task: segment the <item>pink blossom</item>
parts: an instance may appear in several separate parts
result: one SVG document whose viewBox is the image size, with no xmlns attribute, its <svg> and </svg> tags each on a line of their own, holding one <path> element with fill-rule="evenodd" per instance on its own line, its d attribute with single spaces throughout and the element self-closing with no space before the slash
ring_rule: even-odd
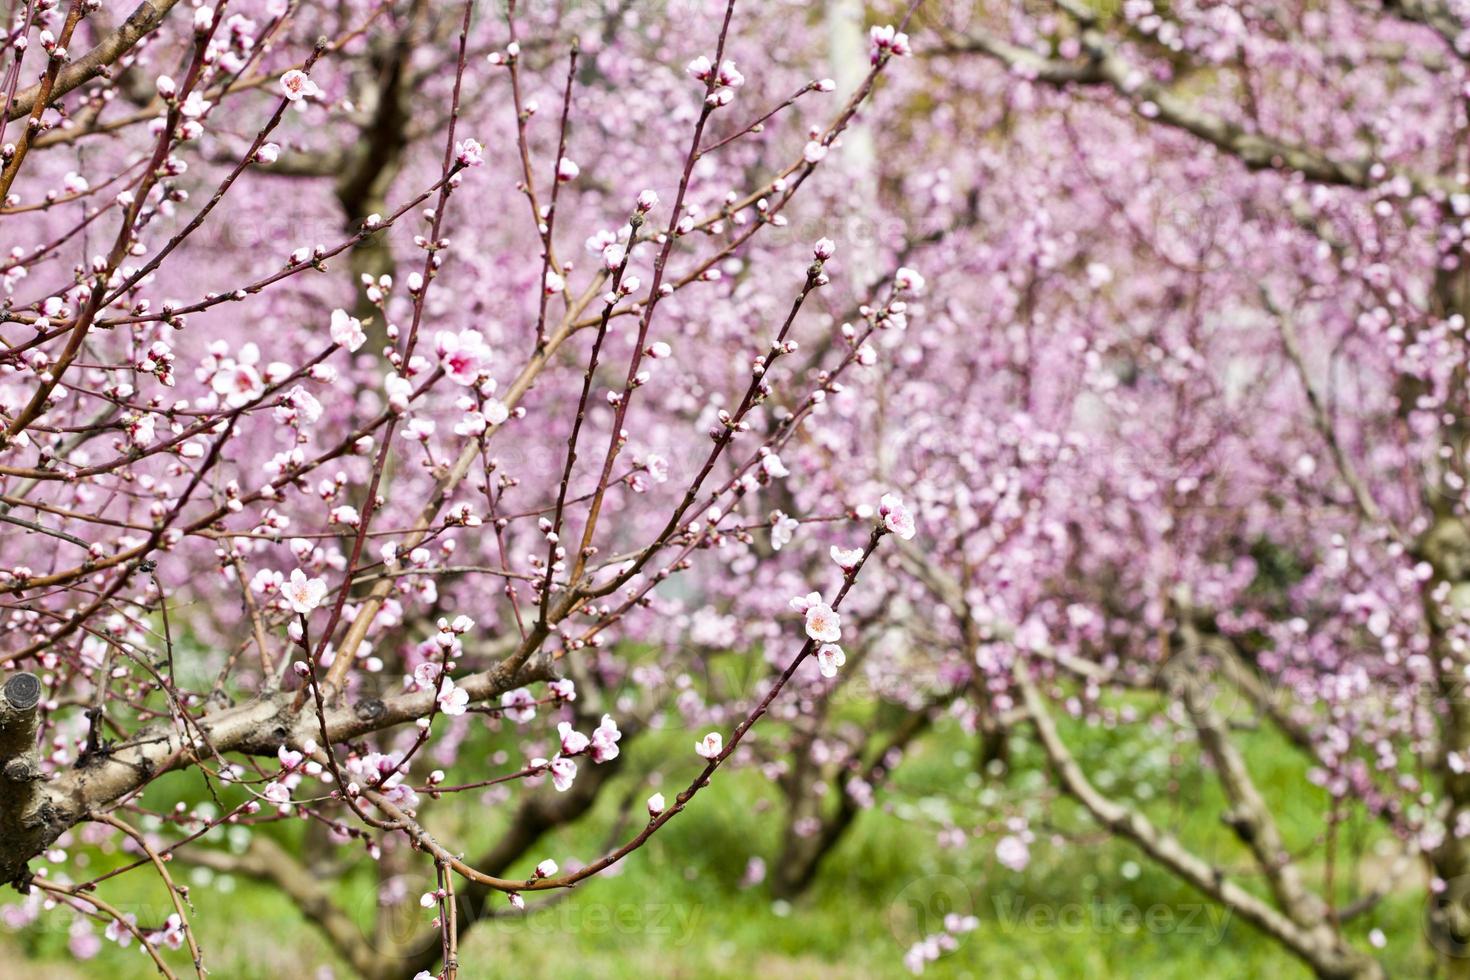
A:
<svg viewBox="0 0 1470 980">
<path fill-rule="evenodd" d="M 435 339 L 436 351 L 449 379 L 457 385 L 470 386 L 478 384 L 487 368 L 490 352 L 478 330 L 466 330 L 457 334 L 443 331 L 437 333 Z"/>
<path fill-rule="evenodd" d="M 179 949 L 184 945 L 185 937 L 181 917 L 175 912 L 166 917 L 164 929 L 149 935 L 150 942 L 173 949 Z"/>
<path fill-rule="evenodd" d="M 330 326 L 330 335 L 333 342 L 344 347 L 350 352 L 356 352 L 366 341 L 366 336 L 360 320 L 351 316 L 341 308 L 332 310 Z"/>
<path fill-rule="evenodd" d="M 775 511 L 772 515 L 771 530 L 771 545 L 773 550 L 779 552 L 783 546 L 791 541 L 800 524 L 797 520 L 779 511 Z"/>
<path fill-rule="evenodd" d="M 696 742 L 696 753 L 703 758 L 712 760 L 719 756 L 723 748 L 723 740 L 721 734 L 717 732 L 708 732 L 700 741 Z"/>
<path fill-rule="evenodd" d="M 398 414 L 407 411 L 414 389 L 412 382 L 408 379 L 396 373 L 389 373 L 385 378 L 385 389 L 390 407 Z"/>
<path fill-rule="evenodd" d="M 504 716 L 510 721 L 523 724 L 532 720 L 536 715 L 535 699 L 529 690 L 521 688 L 503 693 L 500 700 Z"/>
<path fill-rule="evenodd" d="M 577 731 L 568 722 L 561 722 L 558 726 L 562 752 L 569 756 L 580 754 L 588 748 L 590 741 L 588 737 Z"/>
<path fill-rule="evenodd" d="M 285 424 L 303 424 L 309 426 L 315 424 L 323 415 L 323 408 L 319 400 L 303 387 L 298 385 L 287 392 L 275 410 L 275 419 Z"/>
<path fill-rule="evenodd" d="M 327 590 L 327 582 L 318 578 L 310 578 L 298 567 L 292 572 L 289 580 L 280 587 L 283 598 L 294 612 L 305 615 L 317 608 L 325 597 Z"/>
<path fill-rule="evenodd" d="M 825 603 L 817 603 L 805 609 L 805 631 L 810 638 L 821 643 L 834 643 L 841 638 L 840 615 Z"/>
<path fill-rule="evenodd" d="M 1018 872 L 1024 871 L 1030 860 L 1030 851 L 1025 841 L 1015 835 L 1006 835 L 998 841 L 995 850 L 997 860 L 1003 865 L 1013 871 Z"/>
<path fill-rule="evenodd" d="M 202 117 L 213 104 L 205 99 L 198 90 L 193 90 L 180 107 L 180 114 L 187 119 L 196 119 Z"/>
<path fill-rule="evenodd" d="M 915 521 L 900 499 L 895 494 L 886 494 L 880 499 L 879 514 L 886 529 L 904 540 L 911 540 L 916 534 Z"/>
<path fill-rule="evenodd" d="M 281 76 L 280 81 L 286 98 L 292 102 L 299 102 L 303 99 L 315 98 L 320 96 L 321 92 L 315 82 L 303 72 L 298 69 L 291 69 Z"/>
<path fill-rule="evenodd" d="M 908 35 L 899 31 L 892 25 L 875 26 L 870 29 L 870 50 L 872 63 L 877 64 L 886 53 L 899 57 L 904 57 L 911 53 Z"/>
<path fill-rule="evenodd" d="M 413 681 L 417 688 L 421 690 L 437 689 L 437 681 L 443 670 L 443 666 L 437 662 L 430 660 L 418 664 L 413 670 L 412 675 Z"/>
<path fill-rule="evenodd" d="M 253 401 L 263 393 L 264 385 L 258 372 L 251 363 L 226 360 L 214 376 L 211 384 L 214 391 L 224 397 L 226 403 L 232 407 L 241 407 Z"/>
<path fill-rule="evenodd" d="M 571 788 L 577 774 L 577 765 L 571 758 L 559 757 L 550 761 L 549 768 L 555 789 L 559 792 L 565 792 Z"/>
<path fill-rule="evenodd" d="M 622 736 L 615 721 L 610 715 L 604 714 L 598 726 L 594 731 L 591 738 L 591 754 L 594 761 L 599 764 L 617 758 L 620 752 L 617 744 Z"/>
<path fill-rule="evenodd" d="M 733 88 L 741 87 L 745 81 L 743 74 L 737 69 L 734 61 L 728 59 L 721 62 L 717 79 L 719 84 Z"/>
<path fill-rule="evenodd" d="M 484 164 L 483 147 L 477 140 L 467 138 L 456 143 L 455 151 L 457 163 L 465 167 L 478 167 Z"/>
<path fill-rule="evenodd" d="M 90 922 L 79 917 L 74 922 L 69 930 L 68 947 L 70 953 L 79 960 L 88 960 L 98 955 L 102 949 L 103 943 L 96 933 L 94 928 Z"/>
<path fill-rule="evenodd" d="M 456 423 L 453 430 L 456 435 L 463 436 L 478 436 L 486 432 L 489 426 L 489 422 L 483 413 L 478 410 L 471 410 L 466 412 Z"/>
<path fill-rule="evenodd" d="M 271 569 L 259 569 L 251 580 L 252 591 L 262 594 L 271 595 L 279 592 L 282 588 L 284 581 L 284 577 L 281 572 Z"/>
<path fill-rule="evenodd" d="M 441 679 L 436 699 L 440 710 L 446 715 L 455 716 L 465 714 L 469 701 L 469 693 L 464 689 L 456 686 L 451 678 L 446 676 Z"/>
<path fill-rule="evenodd" d="M 133 932 L 127 925 L 136 926 L 137 918 L 133 913 L 124 913 L 122 918 L 127 924 L 116 919 L 110 921 L 104 930 L 104 934 L 107 939 L 116 943 L 122 947 L 127 947 L 133 939 Z"/>
<path fill-rule="evenodd" d="M 836 643 L 824 643 L 818 649 L 816 655 L 821 675 L 830 678 L 836 676 L 838 669 L 844 665 L 846 661 L 844 651 Z"/>
<path fill-rule="evenodd" d="M 588 237 L 584 243 L 584 247 L 587 252 L 595 256 L 602 256 L 608 248 L 616 244 L 619 239 L 618 234 L 610 230 L 603 229 Z"/>
<path fill-rule="evenodd" d="M 809 609 L 822 604 L 823 600 L 821 593 L 814 591 L 803 596 L 793 597 L 789 602 L 789 607 L 795 611 L 801 613 L 806 613 Z"/>
<path fill-rule="evenodd" d="M 900 267 L 895 274 L 895 289 L 902 291 L 907 291 L 917 294 L 922 292 L 926 284 L 923 276 L 915 270 L 907 267 Z"/>
</svg>

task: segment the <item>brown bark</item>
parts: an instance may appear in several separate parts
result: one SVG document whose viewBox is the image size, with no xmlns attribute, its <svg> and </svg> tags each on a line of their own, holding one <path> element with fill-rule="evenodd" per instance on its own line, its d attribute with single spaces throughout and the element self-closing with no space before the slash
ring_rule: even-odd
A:
<svg viewBox="0 0 1470 980">
<path fill-rule="evenodd" d="M 48 103 L 68 93 L 88 81 L 102 75 L 145 36 L 155 30 L 179 0 L 147 0 L 136 7 L 121 26 L 104 38 L 91 50 L 62 69 L 49 89 L 39 84 L 20 91 L 11 105 L 7 120 L 14 121 L 29 115 L 43 95 Z"/>
<path fill-rule="evenodd" d="M 281 692 L 208 714 L 192 725 L 186 738 L 170 722 L 149 726 L 121 745 L 82 759 L 75 768 L 26 783 L 31 793 L 0 797 L 0 823 L 9 832 L 0 834 L 0 883 L 25 880 L 27 863 L 72 826 L 104 811 L 163 775 L 232 752 L 273 756 L 282 745 L 298 747 L 310 741 L 322 742 L 322 721 L 309 706 L 302 710 L 295 706 L 296 692 Z M 409 722 L 432 713 L 433 691 L 419 691 L 384 699 L 371 698 L 325 711 L 326 736 L 333 744 Z M 551 677 L 546 659 L 534 658 L 514 672 L 504 665 L 457 681 L 475 703 L 496 697 L 508 690 Z M 14 723 L 4 722 L 7 732 Z"/>
</svg>

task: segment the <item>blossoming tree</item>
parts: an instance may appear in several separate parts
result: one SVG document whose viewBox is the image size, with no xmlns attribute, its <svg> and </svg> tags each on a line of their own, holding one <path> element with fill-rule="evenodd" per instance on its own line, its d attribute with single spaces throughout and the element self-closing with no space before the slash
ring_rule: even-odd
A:
<svg viewBox="0 0 1470 980">
<path fill-rule="evenodd" d="M 7 676 L 0 708 L 0 872 L 26 894 L 15 916 L 74 915 L 74 950 L 136 940 L 165 971 L 206 966 L 174 860 L 261 878 L 293 900 L 363 976 L 455 975 L 460 933 L 480 917 L 549 900 L 630 855 L 688 808 L 723 764 L 761 766 L 788 804 L 770 886 L 797 896 L 935 723 L 947 717 L 971 734 L 976 764 L 991 777 L 1036 761 L 1050 785 L 994 780 L 991 808 L 939 833 L 983 838 L 1006 867 L 1023 869 L 1058 796 L 1327 978 L 1384 976 L 1370 922 L 1385 894 L 1425 872 L 1428 947 L 1451 977 L 1470 971 L 1470 717 L 1464 699 L 1470 560 L 1465 457 L 1468 11 L 1448 2 L 1231 4 L 829 4 L 672 0 L 672 6 L 392 2 L 103 5 L 17 2 L 7 27 L 0 140 L 0 531 Z M 1249 874 L 1171 831 L 1145 797 L 1108 785 L 1071 734 L 1086 725 L 1164 747 L 1225 800 L 1224 826 Z M 546 830 L 584 817 L 648 730 L 685 727 L 687 784 L 642 771 L 628 830 L 586 866 L 560 868 L 536 848 Z M 407 941 L 369 942 L 299 854 L 259 828 L 282 820 L 374 867 L 383 903 L 420 916 Z M 1263 729 L 1307 761 L 1320 814 L 1310 840 L 1293 839 L 1239 743 L 1241 728 Z M 159 876 L 173 913 L 140 922 L 108 902 L 106 880 L 123 867 Z M 510 814 L 505 834 L 468 859 L 436 820 L 490 803 Z M 974 925 L 960 916 L 908 951 L 917 971 Z M 1364 825 L 1392 845 L 1369 875 L 1342 837 Z M 752 682 L 723 685 L 705 669 L 733 650 L 759 664 Z M 126 863 L 92 878 L 72 858 L 89 844 L 121 849 Z M 517 750 L 469 759 L 460 746 L 486 728 Z M 215 845 L 222 827 L 245 833 L 241 853 Z M 209 802 L 172 805 L 185 781 Z"/>
<path fill-rule="evenodd" d="M 527 875 L 507 876 L 547 826 L 584 813 L 667 685 L 658 662 L 633 669 L 615 655 L 620 641 L 672 642 L 692 628 L 666 583 L 710 573 L 774 587 L 780 561 L 730 562 L 773 524 L 768 507 L 837 392 L 870 376 L 877 336 L 902 324 L 906 282 L 888 275 L 847 287 L 864 305 L 842 323 L 820 302 L 838 246 L 815 226 L 824 162 L 909 42 L 901 27 L 874 28 L 861 69 L 845 84 L 778 67 L 749 84 L 741 70 L 770 48 L 769 25 L 728 2 L 692 5 L 701 38 L 661 24 L 614 45 L 629 11 L 449 8 L 424 2 L 143 4 L 124 15 L 87 0 L 16 5 L 4 60 L 0 198 L 6 237 L 0 390 L 0 584 L 7 628 L 0 875 L 29 896 L 19 915 L 69 908 L 78 956 L 96 950 L 93 921 L 115 942 L 137 942 L 169 976 L 183 947 L 195 972 L 207 967 L 174 859 L 268 879 L 304 909 L 363 975 L 456 974 L 462 917 L 498 894 L 508 909 L 576 885 L 628 856 L 689 807 L 808 660 L 828 674 L 843 665 L 841 607 L 883 538 L 913 539 L 914 522 L 898 496 L 828 494 L 800 520 L 832 523 L 851 553 L 790 590 L 801 597 L 767 635 L 788 663 L 724 729 L 689 738 L 700 768 L 684 789 L 649 796 L 644 821 L 595 861 L 566 870 L 545 858 Z M 210 846 L 214 830 L 288 820 L 390 872 L 423 861 L 436 882 L 421 895 L 434 939 L 383 957 L 329 901 L 309 863 L 257 833 L 243 856 Z M 478 862 L 430 828 L 433 809 L 519 786 L 527 795 L 506 837 Z M 445 777 L 471 722 L 524 734 L 525 758 L 494 758 L 458 785 Z M 132 868 L 160 876 L 172 913 L 151 923 L 107 902 L 105 879 Z M 69 849 L 116 839 L 136 860 L 91 879 L 68 865 Z M 156 810 L 144 803 L 189 778 L 211 801 Z"/>
<path fill-rule="evenodd" d="M 913 489 L 937 542 L 887 555 L 908 582 L 883 616 L 912 639 L 897 652 L 912 665 L 944 649 L 973 677 L 955 707 L 992 749 L 1017 736 L 1037 745 L 1055 784 L 1106 830 L 1281 944 L 1321 977 L 1380 977 L 1382 934 L 1363 927 L 1385 895 L 1423 869 L 1430 900 L 1423 939 L 1447 976 L 1465 975 L 1470 841 L 1465 772 L 1465 377 L 1466 66 L 1470 24 L 1459 4 L 1098 5 L 1065 1 L 993 11 L 953 4 L 926 12 L 929 97 L 957 111 L 945 136 L 977 148 L 975 168 L 945 189 L 983 214 L 983 233 L 938 245 L 922 262 L 936 296 L 913 357 L 884 361 L 886 409 L 854 441 L 898 447 L 869 471 Z M 1219 788 L 1225 826 L 1249 872 L 1216 860 L 1217 848 L 1180 839 L 1141 796 L 1111 788 L 1083 763 L 1063 716 L 1169 747 Z M 1307 759 L 1320 810 L 1313 838 L 1297 840 L 1281 828 L 1282 803 L 1263 791 L 1240 744 L 1240 727 L 1263 726 Z M 1024 867 L 1039 809 L 1014 800 L 1015 821 L 995 834 L 1002 862 Z M 1394 843 L 1363 876 L 1344 836 L 1365 824 Z M 916 969 L 954 941 L 939 932 L 910 951 Z"/>
</svg>

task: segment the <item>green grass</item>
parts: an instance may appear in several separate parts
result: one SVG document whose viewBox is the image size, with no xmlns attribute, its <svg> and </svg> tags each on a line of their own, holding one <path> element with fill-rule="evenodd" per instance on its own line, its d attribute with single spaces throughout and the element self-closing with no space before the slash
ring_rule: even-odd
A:
<svg viewBox="0 0 1470 980">
<path fill-rule="evenodd" d="M 816 886 L 793 906 L 773 901 L 765 887 L 739 887 L 750 856 L 774 862 L 783 813 L 774 788 L 755 771 L 724 773 L 691 807 L 613 874 L 593 880 L 565 900 L 530 916 L 481 922 L 462 946 L 463 978 L 521 974 L 590 977 L 902 977 L 904 950 L 948 911 L 974 913 L 982 924 L 925 974 L 936 977 L 1091 977 L 1310 976 L 1275 943 L 1149 863 L 1129 844 L 1104 839 L 1074 805 L 1044 793 L 1035 745 L 1015 744 L 1016 775 L 1002 787 L 972 773 L 968 740 L 946 723 L 898 771 L 899 794 L 884 794 L 829 857 Z M 1070 725 L 1065 732 L 1107 793 L 1143 802 L 1153 819 L 1231 872 L 1249 871 L 1248 855 L 1220 823 L 1221 798 L 1189 743 L 1168 750 L 1138 736 Z M 194 873 L 196 927 L 214 977 L 312 977 L 324 965 L 350 977 L 310 925 L 268 887 Z M 643 773 L 662 770 L 666 794 L 695 771 L 690 735 L 682 731 L 650 734 L 630 746 L 627 771 L 604 793 L 594 817 L 547 837 L 526 863 L 545 857 L 587 860 L 601 852 L 622 799 L 644 800 Z M 1312 882 L 1320 883 L 1322 792 L 1308 782 L 1302 758 L 1265 732 L 1240 736 L 1260 788 L 1275 808 L 1284 834 Z M 1382 955 L 1393 976 L 1424 975 L 1429 971 L 1422 931 L 1423 895 L 1412 889 L 1394 896 L 1351 926 L 1357 940 L 1377 926 L 1389 937 Z M 994 860 L 995 831 L 971 838 L 960 848 L 941 848 L 936 835 L 942 826 L 985 827 L 997 801 L 1022 809 L 1038 835 L 1030 867 L 1018 875 Z M 67 977 L 66 913 L 55 913 L 4 940 L 42 976 Z M 72 967 L 75 976 L 144 977 L 154 973 L 138 950 L 108 945 L 97 959 Z M 106 883 L 102 896 L 130 908 L 162 910 L 162 887 L 142 871 Z M 497 809 L 461 809 L 459 826 L 438 825 L 471 854 L 496 834 Z M 362 869 L 336 884 L 341 904 L 366 918 L 373 904 L 373 882 Z M 1382 832 L 1360 822 L 1342 828 L 1342 845 L 1371 853 Z M 417 890 L 405 915 L 420 927 L 430 916 L 416 904 Z M 155 805 L 182 786 L 157 786 Z M 1342 898 L 1354 884 L 1339 870 Z M 27 976 L 18 963 L 5 976 Z M 271 832 L 300 833 L 294 823 Z"/>
</svg>

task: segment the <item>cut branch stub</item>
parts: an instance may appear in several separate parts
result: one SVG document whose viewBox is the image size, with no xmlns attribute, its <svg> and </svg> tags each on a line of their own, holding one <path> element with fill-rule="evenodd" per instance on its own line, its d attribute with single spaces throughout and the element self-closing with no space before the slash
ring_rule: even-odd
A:
<svg viewBox="0 0 1470 980">
<path fill-rule="evenodd" d="M 21 672 L 10 677 L 4 685 L 3 694 L 10 708 L 17 711 L 27 711 L 36 707 L 39 702 L 42 691 L 40 680 L 33 673 Z"/>
<path fill-rule="evenodd" d="M 38 719 L 38 706 L 41 699 L 42 684 L 34 673 L 22 672 L 9 676 L 0 692 L 0 763 L 7 778 L 11 778 L 12 763 L 32 761 L 26 768 L 32 769 Z"/>
</svg>

